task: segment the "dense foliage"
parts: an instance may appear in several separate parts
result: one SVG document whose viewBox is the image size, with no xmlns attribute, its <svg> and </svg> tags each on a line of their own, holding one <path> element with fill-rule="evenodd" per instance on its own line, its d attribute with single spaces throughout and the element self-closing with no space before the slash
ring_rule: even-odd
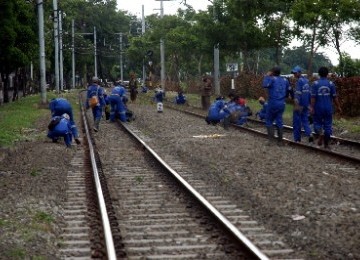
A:
<svg viewBox="0 0 360 260">
<path fill-rule="evenodd" d="M 121 77 L 126 81 L 134 71 L 138 78 L 143 78 L 143 68 L 147 77 L 151 73 L 154 86 L 159 82 L 161 69 L 160 56 L 160 39 L 164 40 L 165 48 L 165 67 L 167 84 L 175 90 L 181 86 L 192 88 L 192 82 L 205 74 L 213 74 L 214 47 L 218 47 L 220 51 L 220 75 L 227 77 L 226 63 L 238 63 L 240 73 L 260 75 L 275 65 L 280 65 L 284 74 L 289 74 L 293 65 L 300 65 L 309 76 L 321 66 L 328 66 L 340 76 L 352 76 L 359 75 L 360 61 L 350 59 L 351 54 L 342 51 L 340 42 L 350 38 L 359 42 L 360 2 L 356 0 L 338 0 L 330 2 L 322 0 L 268 0 L 264 1 L 244 0 L 211 0 L 206 11 L 197 12 L 183 0 L 176 15 L 164 15 L 154 14 L 146 17 L 144 31 L 139 17 L 117 9 L 117 0 L 58 0 L 58 8 L 62 13 L 63 70 L 64 74 L 65 88 L 71 88 L 72 70 L 72 55 L 74 43 L 76 86 L 84 86 L 96 69 L 98 76 L 104 80 L 111 81 Z M 23 90 L 23 96 L 39 88 L 29 84 L 30 64 L 34 64 L 35 80 L 38 81 L 38 51 L 37 2 L 43 2 L 45 30 L 47 84 L 54 89 L 55 62 L 54 57 L 53 0 L 16 0 L 10 1 L 0 0 L 0 33 L 2 37 L 0 44 L 0 71 L 4 87 L 3 96 L 4 103 L 8 101 L 9 74 L 15 73 L 14 87 Z M 318 51 L 319 47 L 334 47 L 339 55 L 339 66 L 334 68 L 328 57 Z M 300 47 L 290 48 L 290 44 L 295 38 L 304 44 Z"/>
</svg>

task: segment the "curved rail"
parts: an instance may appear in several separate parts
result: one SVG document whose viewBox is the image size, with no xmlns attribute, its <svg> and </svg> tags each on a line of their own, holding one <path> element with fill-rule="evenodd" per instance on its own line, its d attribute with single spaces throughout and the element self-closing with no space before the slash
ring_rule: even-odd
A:
<svg viewBox="0 0 360 260">
<path fill-rule="evenodd" d="M 198 192 L 172 168 L 150 147 L 139 137 L 125 124 L 118 121 L 127 131 L 130 134 L 141 143 L 144 148 L 168 171 L 181 183 L 183 187 L 184 187 L 206 208 L 230 231 L 233 236 L 250 250 L 258 259 L 265 260 L 270 259 L 266 255 L 262 253 L 259 249 L 230 222 L 213 206 Z"/>
<path fill-rule="evenodd" d="M 81 93 L 87 90 L 83 90 L 79 92 L 79 100 L 82 118 L 84 125 L 87 142 L 88 143 L 91 162 L 96 189 L 100 212 L 101 217 L 103 226 L 108 259 L 112 260 L 116 260 L 116 254 L 109 220 L 102 189 L 101 185 L 97 166 L 95 158 L 94 148 L 92 142 L 88 125 L 88 121 L 86 116 L 86 112 L 83 105 L 81 97 Z"/>
</svg>

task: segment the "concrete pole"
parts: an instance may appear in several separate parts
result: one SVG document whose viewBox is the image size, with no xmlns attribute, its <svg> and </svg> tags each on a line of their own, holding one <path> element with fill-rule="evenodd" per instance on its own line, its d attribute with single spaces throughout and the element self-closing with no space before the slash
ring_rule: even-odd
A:
<svg viewBox="0 0 360 260">
<path fill-rule="evenodd" d="M 75 38 L 74 40 L 75 36 L 75 32 L 74 19 L 72 19 L 72 87 L 74 90 L 76 86 L 75 85 Z"/>
<path fill-rule="evenodd" d="M 97 56 L 96 41 L 97 41 L 96 38 L 96 28 L 94 25 L 94 76 L 97 77 Z"/>
<path fill-rule="evenodd" d="M 146 77 L 145 62 L 145 56 L 143 56 L 143 65 L 142 69 L 143 79 L 143 85 L 144 87 L 146 85 L 145 81 L 146 83 Z M 142 5 L 142 35 L 144 35 L 145 31 L 145 22 L 144 9 L 144 5 Z"/>
<path fill-rule="evenodd" d="M 120 72 L 121 82 L 123 82 L 123 45 L 122 38 L 123 34 L 121 32 L 119 35 L 120 51 Z"/>
<path fill-rule="evenodd" d="M 165 85 L 165 53 L 164 40 L 162 39 L 160 39 L 160 46 L 161 70 L 161 85 L 163 89 L 164 93 L 165 93 L 166 86 Z M 162 19 L 164 14 L 163 2 L 162 0 L 160 3 L 160 15 Z"/>
<path fill-rule="evenodd" d="M 60 60 L 59 64 L 60 72 L 59 78 L 60 90 L 63 91 L 64 89 L 64 84 L 63 67 L 63 45 L 62 38 L 63 34 L 62 29 L 62 13 L 63 12 L 59 11 L 59 58 Z"/>
<path fill-rule="evenodd" d="M 217 44 L 215 45 L 214 46 L 214 76 L 215 94 L 218 96 L 220 96 L 220 83 L 219 78 L 220 80 L 219 71 L 219 45 Z"/>
<path fill-rule="evenodd" d="M 53 24 L 54 22 L 54 45 L 55 61 L 54 65 L 55 75 L 55 87 L 56 93 L 59 93 L 59 52 L 58 25 L 58 7 L 57 0 L 53 0 L 54 19 Z"/>
<path fill-rule="evenodd" d="M 45 56 L 45 48 L 44 27 L 44 17 L 43 4 L 43 0 L 36 0 L 38 11 L 38 23 L 39 33 L 38 31 L 39 39 L 39 48 L 40 68 L 40 83 L 41 97 L 41 101 L 42 105 L 47 103 L 46 90 L 46 77 Z"/>
</svg>

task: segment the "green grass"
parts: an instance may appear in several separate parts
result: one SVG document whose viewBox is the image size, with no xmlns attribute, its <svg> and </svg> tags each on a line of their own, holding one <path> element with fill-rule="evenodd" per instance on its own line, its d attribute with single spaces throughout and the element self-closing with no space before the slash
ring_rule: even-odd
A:
<svg viewBox="0 0 360 260">
<path fill-rule="evenodd" d="M 34 125 L 39 118 L 48 115 L 50 121 L 50 112 L 47 104 L 43 105 L 41 103 L 41 96 L 40 95 L 32 95 L 21 98 L 17 101 L 4 104 L 0 107 L 0 147 L 11 147 L 17 141 L 25 140 L 34 129 Z M 63 93 L 59 95 L 68 99 L 73 104 L 73 112 L 76 113 L 79 111 L 79 106 L 77 92 Z M 57 96 L 54 93 L 50 92 L 46 94 L 48 101 Z"/>
</svg>

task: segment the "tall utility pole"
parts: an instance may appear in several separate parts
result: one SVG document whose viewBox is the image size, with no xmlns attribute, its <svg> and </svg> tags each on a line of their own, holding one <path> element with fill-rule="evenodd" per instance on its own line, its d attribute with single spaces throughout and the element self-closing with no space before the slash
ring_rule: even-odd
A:
<svg viewBox="0 0 360 260">
<path fill-rule="evenodd" d="M 94 76 L 97 77 L 97 56 L 96 41 L 96 28 L 94 25 Z"/>
<path fill-rule="evenodd" d="M 64 85 L 63 68 L 63 47 L 62 38 L 63 34 L 62 29 L 62 13 L 63 12 L 59 11 L 59 57 L 60 61 L 59 65 L 60 71 L 59 79 L 60 89 L 63 90 Z"/>
<path fill-rule="evenodd" d="M 160 50 L 161 68 L 161 85 L 164 91 L 164 93 L 166 88 L 165 85 L 165 52 L 164 41 L 161 37 L 160 42 Z M 160 16 L 162 19 L 164 14 L 163 1 L 173 1 L 171 0 L 157 0 L 155 1 L 160 1 Z"/>
<path fill-rule="evenodd" d="M 75 34 L 75 30 L 74 19 L 72 19 L 72 88 L 75 89 L 75 36 L 74 38 Z"/>
<path fill-rule="evenodd" d="M 142 69 L 143 79 L 143 83 L 142 81 L 143 86 L 145 86 L 146 78 L 145 62 L 145 56 L 143 56 L 143 65 Z M 144 9 L 144 5 L 142 5 L 142 35 L 144 35 L 145 31 L 145 22 Z"/>
<path fill-rule="evenodd" d="M 219 78 L 220 80 L 219 65 L 219 43 L 215 43 L 214 46 L 213 52 L 214 54 L 214 77 L 215 93 L 218 97 L 220 94 L 220 83 Z M 217 21 L 217 16 L 215 8 L 216 8 L 216 1 L 218 0 L 207 0 L 213 4 L 213 17 L 215 24 Z"/>
<path fill-rule="evenodd" d="M 57 0 L 53 0 L 54 22 L 53 20 L 54 26 L 54 44 L 55 60 L 54 64 L 55 74 L 55 87 L 56 93 L 59 93 L 59 52 L 58 33 L 58 7 Z"/>
<path fill-rule="evenodd" d="M 119 62 L 120 68 L 119 66 L 120 74 L 120 79 L 122 83 L 123 81 L 123 33 L 116 33 L 114 34 L 119 35 L 119 51 L 120 53 L 119 58 Z"/>
<path fill-rule="evenodd" d="M 38 23 L 39 33 L 38 31 L 39 37 L 39 48 L 40 68 L 40 81 L 41 97 L 41 101 L 42 105 L 47 103 L 46 90 L 46 78 L 45 57 L 45 48 L 44 27 L 44 17 L 43 4 L 43 0 L 36 0 L 37 7 L 38 11 Z"/>
</svg>

